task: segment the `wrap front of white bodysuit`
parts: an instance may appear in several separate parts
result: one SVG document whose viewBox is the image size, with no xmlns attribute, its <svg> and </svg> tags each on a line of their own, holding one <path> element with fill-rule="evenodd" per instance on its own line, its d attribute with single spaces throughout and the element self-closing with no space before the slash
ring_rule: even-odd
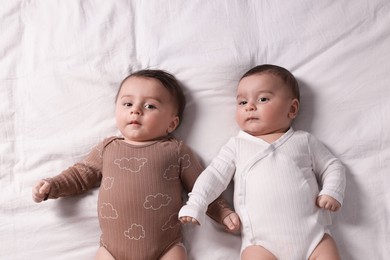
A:
<svg viewBox="0 0 390 260">
<path fill-rule="evenodd" d="M 251 245 L 260 245 L 270 251 L 280 260 L 307 259 L 325 233 L 325 226 L 328 224 L 323 215 L 328 213 L 316 207 L 315 200 L 319 192 L 317 181 L 311 169 L 311 160 L 306 137 L 301 140 L 297 134 L 291 141 L 294 131 L 289 131 L 274 143 L 269 144 L 260 139 L 251 136 L 243 132 L 238 136 L 242 137 L 237 140 L 237 167 L 235 177 L 235 205 L 240 205 L 236 209 L 241 218 L 243 226 L 242 235 L 242 250 Z"/>
</svg>

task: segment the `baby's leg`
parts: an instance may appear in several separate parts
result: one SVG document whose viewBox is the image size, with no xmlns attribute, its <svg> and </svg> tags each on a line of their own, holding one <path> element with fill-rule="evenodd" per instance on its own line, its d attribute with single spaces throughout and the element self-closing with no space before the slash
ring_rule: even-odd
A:
<svg viewBox="0 0 390 260">
<path fill-rule="evenodd" d="M 183 244 L 182 243 L 178 243 L 169 249 L 160 259 L 161 260 L 187 260 L 187 257 L 186 250 Z"/>
<path fill-rule="evenodd" d="M 321 241 L 320 242 L 314 250 L 309 259 L 310 260 L 322 260 L 320 259 L 329 260 L 339 260 L 341 259 L 338 253 L 338 251 L 335 243 L 333 239 L 329 234 L 325 234 Z"/>
<path fill-rule="evenodd" d="M 244 249 L 241 255 L 241 260 L 253 260 L 257 259 L 268 260 L 277 260 L 277 258 L 270 252 L 263 247 L 262 246 L 252 245 L 253 246 L 249 246 Z"/>
<path fill-rule="evenodd" d="M 115 259 L 106 248 L 102 247 L 100 247 L 97 252 L 96 255 L 96 256 L 95 260 L 115 260 Z"/>
</svg>

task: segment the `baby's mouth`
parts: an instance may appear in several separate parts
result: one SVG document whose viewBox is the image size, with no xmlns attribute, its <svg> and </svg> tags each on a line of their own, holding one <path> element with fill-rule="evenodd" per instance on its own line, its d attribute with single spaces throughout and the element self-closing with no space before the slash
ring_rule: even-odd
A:
<svg viewBox="0 0 390 260">
<path fill-rule="evenodd" d="M 132 125 L 140 125 L 140 123 L 139 122 L 135 120 L 131 120 L 129 124 Z"/>
</svg>

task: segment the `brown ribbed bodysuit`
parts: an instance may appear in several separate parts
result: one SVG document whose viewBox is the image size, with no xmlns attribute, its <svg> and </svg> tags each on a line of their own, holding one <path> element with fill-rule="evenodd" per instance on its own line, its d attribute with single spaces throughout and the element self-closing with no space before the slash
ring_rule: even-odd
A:
<svg viewBox="0 0 390 260">
<path fill-rule="evenodd" d="M 49 198 L 55 198 L 77 194 L 83 192 L 100 184 L 98 203 L 98 214 L 100 226 L 102 231 L 101 244 L 118 260 L 133 259 L 142 260 L 159 259 L 170 247 L 181 241 L 181 226 L 177 215 L 183 203 L 182 198 L 182 192 L 191 190 L 196 179 L 203 169 L 189 148 L 180 141 L 174 138 L 166 138 L 144 146 L 136 146 L 125 143 L 122 138 L 112 137 L 97 145 L 83 161 L 74 165 L 55 177 L 47 180 L 52 183 Z M 220 198 L 210 205 L 208 213 L 217 222 L 222 223 L 224 217 L 232 212 L 224 199 Z"/>
</svg>

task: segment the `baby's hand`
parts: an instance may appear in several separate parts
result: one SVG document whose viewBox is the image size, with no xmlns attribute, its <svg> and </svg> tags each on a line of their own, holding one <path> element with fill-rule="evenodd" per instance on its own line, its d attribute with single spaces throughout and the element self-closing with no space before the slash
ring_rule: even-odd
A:
<svg viewBox="0 0 390 260">
<path fill-rule="evenodd" d="M 341 206 L 341 205 L 337 200 L 332 197 L 328 195 L 319 195 L 317 199 L 317 206 L 331 211 L 337 211 Z"/>
<path fill-rule="evenodd" d="M 225 230 L 229 231 L 230 232 L 236 232 L 240 230 L 240 220 L 238 215 L 234 212 L 224 218 L 223 222 L 225 226 Z"/>
<path fill-rule="evenodd" d="M 46 200 L 48 195 L 50 191 L 50 183 L 44 180 L 40 180 L 33 188 L 32 193 L 33 200 L 38 203 L 44 201 L 42 200 Z"/>
<path fill-rule="evenodd" d="M 180 220 L 182 224 L 192 223 L 195 224 L 200 225 L 200 223 L 194 218 L 187 216 L 182 216 L 184 217 L 180 217 Z"/>
</svg>

